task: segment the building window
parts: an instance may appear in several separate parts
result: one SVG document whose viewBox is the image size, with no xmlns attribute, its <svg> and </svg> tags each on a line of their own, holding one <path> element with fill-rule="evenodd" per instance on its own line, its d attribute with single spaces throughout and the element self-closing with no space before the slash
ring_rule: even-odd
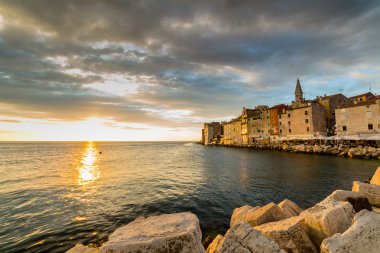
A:
<svg viewBox="0 0 380 253">
<path fill-rule="evenodd" d="M 308 119 L 305 119 L 305 123 L 308 123 L 309 122 Z"/>
<path fill-rule="evenodd" d="M 305 111 L 305 115 L 308 115 L 308 111 Z"/>
<path fill-rule="evenodd" d="M 282 129 L 280 129 L 280 133 L 282 133 Z"/>
<path fill-rule="evenodd" d="M 343 126 L 343 131 L 347 131 L 347 127 L 345 126 Z"/>
<path fill-rule="evenodd" d="M 280 127 L 282 124 L 282 122 L 279 122 Z"/>
<path fill-rule="evenodd" d="M 281 119 L 281 115 L 279 115 L 279 119 Z"/>
<path fill-rule="evenodd" d="M 290 117 L 290 113 L 288 113 L 288 117 Z"/>
<path fill-rule="evenodd" d="M 309 128 L 308 126 L 306 129 L 306 130 L 308 133 L 310 129 Z"/>
<path fill-rule="evenodd" d="M 289 129 L 289 134 L 291 131 L 291 129 Z"/>
<path fill-rule="evenodd" d="M 368 130 L 373 130 L 373 124 L 368 124 Z"/>
<path fill-rule="evenodd" d="M 290 123 L 292 122 L 288 121 L 288 125 L 292 124 Z"/>
</svg>

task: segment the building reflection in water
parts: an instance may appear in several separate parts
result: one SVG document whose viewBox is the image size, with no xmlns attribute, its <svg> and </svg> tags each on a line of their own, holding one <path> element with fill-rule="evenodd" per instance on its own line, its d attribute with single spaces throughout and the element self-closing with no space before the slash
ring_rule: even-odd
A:
<svg viewBox="0 0 380 253">
<path fill-rule="evenodd" d="M 241 157 L 241 161 L 240 176 L 240 184 L 243 189 L 247 189 L 249 185 L 250 178 L 249 169 L 249 160 L 245 155 Z"/>
<path fill-rule="evenodd" d="M 87 145 L 81 161 L 81 166 L 79 167 L 78 184 L 81 185 L 86 185 L 90 184 L 96 180 L 100 176 L 100 172 L 97 165 L 96 164 L 97 159 L 98 161 L 99 152 L 96 148 L 94 144 L 95 143 L 89 142 Z"/>
</svg>

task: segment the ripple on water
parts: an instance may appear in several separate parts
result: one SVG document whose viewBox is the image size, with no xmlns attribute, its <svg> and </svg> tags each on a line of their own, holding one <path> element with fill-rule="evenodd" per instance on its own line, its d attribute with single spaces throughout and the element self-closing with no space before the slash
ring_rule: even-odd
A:
<svg viewBox="0 0 380 253">
<path fill-rule="evenodd" d="M 192 143 L 0 143 L 0 245 L 0 252 L 63 252 L 78 243 L 100 245 L 116 227 L 124 225 L 140 216 L 187 211 L 194 212 L 199 217 L 202 231 L 205 237 L 208 233 L 225 232 L 229 225 L 229 219 L 234 208 L 246 204 L 261 205 L 271 201 L 278 202 L 285 198 L 289 198 L 303 207 L 307 207 L 321 199 L 335 189 L 349 189 L 353 179 L 365 180 L 373 173 L 378 164 L 374 161 L 348 160 L 331 157 L 216 147 L 206 147 Z"/>
</svg>

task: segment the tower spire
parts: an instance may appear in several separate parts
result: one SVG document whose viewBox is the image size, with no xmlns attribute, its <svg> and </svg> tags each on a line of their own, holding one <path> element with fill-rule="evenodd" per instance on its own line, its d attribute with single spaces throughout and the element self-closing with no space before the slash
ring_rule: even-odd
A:
<svg viewBox="0 0 380 253">
<path fill-rule="evenodd" d="M 297 76 L 297 80 L 295 92 L 295 100 L 297 103 L 301 103 L 303 100 L 303 93 L 299 78 Z"/>
</svg>

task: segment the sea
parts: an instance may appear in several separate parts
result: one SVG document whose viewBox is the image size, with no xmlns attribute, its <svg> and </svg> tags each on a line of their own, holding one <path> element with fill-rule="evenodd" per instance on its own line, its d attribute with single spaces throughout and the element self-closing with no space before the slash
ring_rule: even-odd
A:
<svg viewBox="0 0 380 253">
<path fill-rule="evenodd" d="M 320 201 L 336 189 L 351 190 L 353 180 L 365 181 L 373 174 L 379 165 L 379 161 L 338 158 L 338 157 L 237 148 L 206 146 L 191 142 L 0 142 L 0 252 L 64 252 L 79 243 L 94 246 L 101 245 L 115 229 L 132 221 L 138 217 L 180 212 L 192 212 L 198 216 L 204 239 L 227 231 L 233 209 L 244 205 L 259 206 L 272 202 L 278 203 L 287 198 L 293 201 L 303 208 L 307 208 Z"/>
</svg>

